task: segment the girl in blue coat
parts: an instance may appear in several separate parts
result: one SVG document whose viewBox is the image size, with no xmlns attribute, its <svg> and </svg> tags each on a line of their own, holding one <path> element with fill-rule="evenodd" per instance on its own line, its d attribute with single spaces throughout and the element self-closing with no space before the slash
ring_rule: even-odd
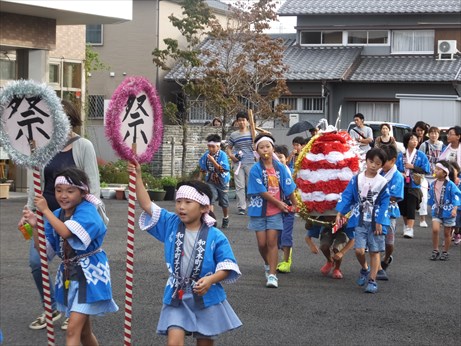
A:
<svg viewBox="0 0 461 346">
<path fill-rule="evenodd" d="M 439 161 L 435 166 L 435 181 L 431 183 L 429 190 L 428 204 L 432 206 L 432 236 L 433 250 L 430 259 L 435 260 L 439 259 L 446 261 L 449 256 L 448 252 L 450 247 L 452 229 L 456 224 L 457 209 L 461 206 L 461 193 L 455 183 L 449 179 L 451 165 L 446 161 Z M 439 251 L 439 235 L 441 226 L 444 226 L 444 244 L 442 254 Z"/>
<path fill-rule="evenodd" d="M 266 287 L 273 288 L 278 288 L 278 280 L 276 276 L 276 270 L 278 255 L 278 235 L 283 229 L 283 222 L 282 213 L 286 213 L 291 211 L 286 199 L 289 198 L 292 204 L 292 208 L 296 210 L 296 199 L 294 193 L 296 186 L 286 166 L 281 163 L 274 152 L 274 141 L 273 137 L 267 134 L 259 134 L 254 140 L 256 151 L 260 158 L 259 162 L 255 163 L 250 171 L 248 186 L 248 196 L 250 200 L 248 211 L 250 218 L 248 229 L 255 232 L 258 245 L 259 252 L 265 263 Z"/>
<path fill-rule="evenodd" d="M 66 317 L 70 316 L 66 336 L 66 345 L 97 345 L 98 341 L 92 331 L 89 315 L 102 315 L 109 312 L 115 312 L 119 309 L 112 298 L 112 294 L 109 263 L 102 246 L 103 241 L 106 234 L 105 216 L 102 209 L 102 202 L 93 195 L 89 194 L 89 180 L 84 171 L 74 167 L 58 173 L 55 179 L 55 195 L 60 208 L 52 212 L 49 208 L 43 195 L 37 195 L 34 199 L 34 204 L 46 219 L 45 232 L 47 243 L 47 254 L 50 259 L 56 254 L 63 260 L 58 269 L 55 286 L 55 296 L 58 310 L 66 312 Z M 29 223 L 34 229 L 34 240 L 38 250 L 37 220 L 32 211 L 26 208 L 23 212 L 23 221 Z"/>
<path fill-rule="evenodd" d="M 199 345 L 213 345 L 213 341 L 218 335 L 241 326 L 241 322 L 227 301 L 225 291 L 220 282 L 234 283 L 241 274 L 229 242 L 225 235 L 215 227 L 216 220 L 209 214 L 212 192 L 206 183 L 200 181 L 180 182 L 176 194 L 176 212 L 173 213 L 161 208 L 151 201 L 142 181 L 140 165 L 135 162 L 128 165 L 128 170 L 137 172 L 136 185 L 137 200 L 143 211 L 139 220 L 140 228 L 146 231 L 164 244 L 164 256 L 169 275 L 163 297 L 163 304 L 157 328 L 157 334 L 167 335 L 169 345 L 184 345 L 185 335 L 191 333 L 196 338 Z"/>
</svg>

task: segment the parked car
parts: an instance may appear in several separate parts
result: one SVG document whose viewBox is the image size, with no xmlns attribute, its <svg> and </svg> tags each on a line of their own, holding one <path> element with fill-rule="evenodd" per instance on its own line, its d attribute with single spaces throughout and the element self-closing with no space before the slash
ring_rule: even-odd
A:
<svg viewBox="0 0 461 346">
<path fill-rule="evenodd" d="M 405 134 L 412 131 L 412 127 L 408 125 L 399 123 L 385 122 L 390 125 L 390 135 L 394 137 L 397 143 L 398 150 L 403 153 L 405 150 L 403 143 L 403 138 Z M 373 139 L 381 135 L 380 127 L 383 122 L 379 121 L 366 121 L 364 125 L 371 127 L 373 131 Z M 347 128 L 347 132 L 351 132 L 349 131 L 357 125 L 353 122 L 351 122 Z"/>
</svg>

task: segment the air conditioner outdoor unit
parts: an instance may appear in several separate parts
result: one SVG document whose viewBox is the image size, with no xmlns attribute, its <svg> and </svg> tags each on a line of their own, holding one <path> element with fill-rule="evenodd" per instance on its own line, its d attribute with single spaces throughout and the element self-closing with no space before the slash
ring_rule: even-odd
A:
<svg viewBox="0 0 461 346">
<path fill-rule="evenodd" d="M 458 52 L 457 47 L 457 41 L 455 40 L 438 40 L 438 59 L 447 59 L 454 60 L 453 56 Z"/>
</svg>

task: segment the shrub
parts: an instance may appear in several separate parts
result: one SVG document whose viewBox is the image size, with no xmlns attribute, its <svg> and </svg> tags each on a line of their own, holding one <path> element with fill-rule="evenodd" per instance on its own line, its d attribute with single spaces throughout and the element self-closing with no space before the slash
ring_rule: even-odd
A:
<svg viewBox="0 0 461 346">
<path fill-rule="evenodd" d="M 169 177 L 165 177 L 161 178 L 161 183 L 164 189 L 166 187 L 172 187 L 170 186 L 176 187 L 177 183 L 178 183 L 178 179 L 177 178 L 168 176 Z"/>
</svg>

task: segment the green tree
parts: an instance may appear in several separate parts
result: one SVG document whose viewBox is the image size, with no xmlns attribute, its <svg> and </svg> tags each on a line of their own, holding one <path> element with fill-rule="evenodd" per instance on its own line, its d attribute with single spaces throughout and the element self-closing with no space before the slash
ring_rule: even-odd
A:
<svg viewBox="0 0 461 346">
<path fill-rule="evenodd" d="M 275 6 L 271 0 L 260 0 L 255 3 L 238 2 L 230 10 L 225 28 L 215 21 L 211 24 L 210 43 L 204 47 L 202 53 L 206 58 L 207 63 L 202 70 L 201 89 L 211 113 L 222 115 L 224 124 L 229 123 L 230 118 L 239 110 L 243 108 L 252 108 L 257 122 L 262 123 L 266 120 L 280 119 L 286 121 L 283 111 L 287 106 L 280 104 L 273 107 L 273 101 L 284 94 L 290 94 L 283 75 L 287 68 L 283 62 L 284 45 L 282 39 L 274 39 L 264 32 L 269 26 L 270 21 L 276 20 Z M 223 138 L 226 132 L 223 128 Z"/>
<path fill-rule="evenodd" d="M 188 135 L 188 129 L 187 122 L 190 108 L 189 105 L 191 101 L 200 99 L 200 92 L 194 80 L 193 72 L 194 68 L 201 66 L 202 62 L 199 56 L 200 51 L 199 46 L 204 36 L 207 35 L 208 24 L 214 17 L 211 11 L 207 5 L 203 0 L 185 0 L 180 4 L 183 10 L 181 18 L 174 16 L 173 14 L 168 17 L 174 27 L 176 27 L 185 41 L 184 46 L 176 39 L 168 38 L 164 40 L 166 48 L 162 49 L 156 48 L 153 52 L 153 63 L 164 70 L 170 70 L 172 64 L 180 64 L 183 73 L 180 78 L 174 79 L 181 90 L 184 103 L 184 109 L 177 112 L 170 112 L 175 109 L 172 104 L 167 104 L 168 111 L 167 114 L 176 114 L 169 119 L 174 123 L 182 126 L 182 176 L 186 176 L 186 168 L 185 164 L 186 160 L 187 150 L 185 143 Z"/>
</svg>

